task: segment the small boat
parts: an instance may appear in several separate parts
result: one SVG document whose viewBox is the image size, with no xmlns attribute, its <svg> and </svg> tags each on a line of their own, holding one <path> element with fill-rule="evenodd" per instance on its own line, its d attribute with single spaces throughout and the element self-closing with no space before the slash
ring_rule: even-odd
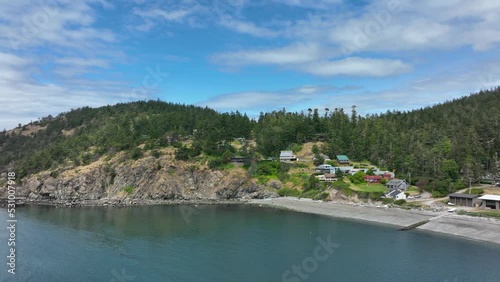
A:
<svg viewBox="0 0 500 282">
<path fill-rule="evenodd" d="M 456 208 L 452 208 L 448 209 L 448 212 L 455 212 L 456 210 Z"/>
</svg>

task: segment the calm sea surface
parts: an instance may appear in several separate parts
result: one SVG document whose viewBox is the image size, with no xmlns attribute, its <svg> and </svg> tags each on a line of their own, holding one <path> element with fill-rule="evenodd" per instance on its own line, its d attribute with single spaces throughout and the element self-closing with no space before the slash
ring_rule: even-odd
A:
<svg viewBox="0 0 500 282">
<path fill-rule="evenodd" d="M 17 239 L 16 275 L 7 274 L 7 217 L 5 209 L 0 209 L 0 281 L 111 281 L 115 282 L 136 281 L 293 281 L 399 281 L 500 281 L 500 247 L 416 231 L 402 232 L 393 227 L 384 226 L 271 209 L 237 205 L 231 206 L 166 206 L 119 208 L 75 208 L 31 207 L 17 208 Z"/>
</svg>

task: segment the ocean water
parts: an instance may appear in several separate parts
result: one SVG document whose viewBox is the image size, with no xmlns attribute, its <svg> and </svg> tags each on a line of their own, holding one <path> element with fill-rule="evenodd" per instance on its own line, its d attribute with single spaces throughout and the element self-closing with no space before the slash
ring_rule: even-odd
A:
<svg viewBox="0 0 500 282">
<path fill-rule="evenodd" d="M 6 209 L 0 209 L 0 281 L 109 281 L 114 282 L 137 281 L 315 281 L 478 281 L 500 281 L 500 246 L 475 242 L 418 231 L 400 232 L 394 227 L 325 217 L 279 210 L 241 205 L 224 206 L 180 206 L 60 208 L 48 207 L 23 207 L 17 209 L 16 248 L 16 275 L 8 274 L 7 257 L 9 249 L 6 239 L 9 235 Z"/>
</svg>

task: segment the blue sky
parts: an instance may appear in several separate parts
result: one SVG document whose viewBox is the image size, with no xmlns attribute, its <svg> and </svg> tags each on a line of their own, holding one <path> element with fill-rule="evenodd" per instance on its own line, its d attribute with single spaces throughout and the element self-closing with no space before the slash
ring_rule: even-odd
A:
<svg viewBox="0 0 500 282">
<path fill-rule="evenodd" d="M 430 105 L 500 85 L 500 15 L 500 2 L 487 0 L 468 1 L 464 0 L 422 1 L 397 0 L 361 1 L 331 0 L 212 0 L 142 1 L 66 0 L 14 1 L 0 0 L 0 124 L 0 128 L 11 128 L 49 114 L 53 115 L 83 106 L 98 106 L 145 99 L 155 99 L 211 107 L 220 111 L 243 111 L 254 117 L 260 112 L 285 108 L 291 111 L 300 111 L 309 108 L 349 108 L 355 104 L 361 114 L 384 112 L 391 109 L 408 110 Z"/>
</svg>

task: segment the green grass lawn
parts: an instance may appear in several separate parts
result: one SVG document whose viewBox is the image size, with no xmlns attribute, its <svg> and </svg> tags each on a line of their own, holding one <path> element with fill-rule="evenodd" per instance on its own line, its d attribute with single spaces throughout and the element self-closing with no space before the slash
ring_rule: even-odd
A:
<svg viewBox="0 0 500 282">
<path fill-rule="evenodd" d="M 488 217 L 500 219 L 500 211 L 490 210 L 482 210 L 484 211 L 472 212 L 468 212 L 462 211 L 458 213 L 460 214 L 464 214 L 472 216 L 481 217 Z"/>
<path fill-rule="evenodd" d="M 412 186 L 408 188 L 405 192 L 409 193 L 411 197 L 412 196 L 418 195 L 420 194 L 420 190 L 416 187 Z"/>
<path fill-rule="evenodd" d="M 381 183 L 370 184 L 366 183 L 358 184 L 354 184 L 350 183 L 350 188 L 353 190 L 363 192 L 388 192 L 388 190 L 385 185 L 379 184 Z"/>
</svg>

